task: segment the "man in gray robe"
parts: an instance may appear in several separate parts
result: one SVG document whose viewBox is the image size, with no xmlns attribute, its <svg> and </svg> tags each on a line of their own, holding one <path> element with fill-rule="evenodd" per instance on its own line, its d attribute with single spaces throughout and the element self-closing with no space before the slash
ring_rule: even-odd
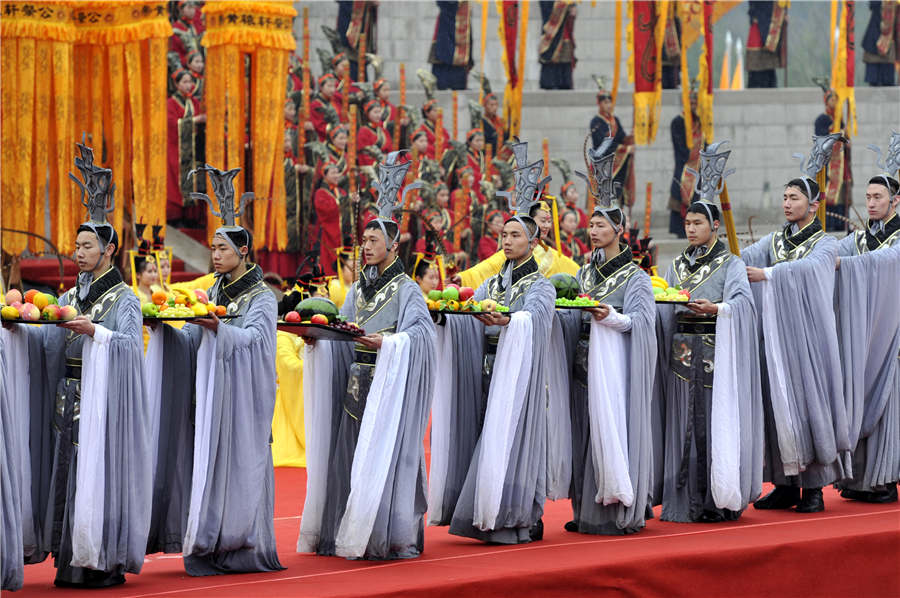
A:
<svg viewBox="0 0 900 598">
<path fill-rule="evenodd" d="M 570 391 L 573 450 L 571 496 L 574 519 L 566 524 L 565 530 L 582 533 L 615 535 L 634 533 L 645 527 L 652 476 L 651 402 L 656 356 L 655 320 L 656 312 L 649 276 L 637 267 L 628 248 L 619 242 L 625 219 L 620 208 L 598 204 L 589 221 L 589 234 L 593 249 L 589 263 L 579 269 L 577 277 L 582 292 L 601 302 L 600 307 L 584 311 L 567 312 L 577 318 L 581 334 L 576 339 L 574 373 Z"/>
<path fill-rule="evenodd" d="M 786 509 L 796 506 L 797 512 L 810 513 L 825 510 L 821 487 L 842 480 L 850 474 L 850 441 L 833 304 L 837 240 L 825 234 L 816 215 L 819 199 L 819 188 L 815 181 L 805 176 L 790 181 L 785 187 L 783 205 L 787 222 L 781 230 L 765 236 L 742 253 L 762 324 L 764 354 L 763 398 L 766 438 L 765 479 L 774 483 L 776 488 L 753 505 L 759 509 Z"/>
<path fill-rule="evenodd" d="M 532 253 L 539 234 L 538 226 L 527 214 L 531 203 L 522 200 L 531 196 L 519 194 L 518 214 L 505 223 L 500 242 L 507 260 L 500 274 L 490 277 L 475 292 L 475 300 L 490 299 L 514 312 L 512 316 L 494 312 L 477 317 L 484 325 L 481 337 L 471 337 L 471 346 L 485 342 L 482 388 L 488 392 L 481 431 L 450 524 L 450 533 L 502 544 L 525 543 L 543 538 L 542 514 L 547 492 L 547 350 L 554 314 L 555 290 L 540 272 Z"/>
<path fill-rule="evenodd" d="M 664 373 L 660 388 L 665 417 L 663 444 L 664 457 L 661 519 L 666 521 L 711 523 L 737 519 L 748 504 L 760 495 L 762 483 L 763 423 L 755 308 L 745 265 L 716 235 L 720 219 L 718 207 L 707 199 L 692 203 L 685 216 L 685 229 L 690 245 L 673 262 L 666 272 L 666 281 L 690 292 L 690 302 L 680 305 L 662 304 L 658 306 L 660 368 Z"/>
<path fill-rule="evenodd" d="M 173 440 L 171 447 L 159 444 L 155 479 L 153 535 L 161 549 L 173 550 L 183 529 L 182 550 L 186 573 L 197 576 L 284 570 L 277 556 L 274 528 L 274 475 L 270 441 L 275 398 L 275 335 L 277 307 L 274 295 L 264 281 L 261 268 L 247 259 L 253 245 L 250 232 L 235 224 L 248 194 L 243 197 L 241 210 L 235 210 L 233 179 L 239 169 L 223 172 L 206 165 L 200 172 L 210 176 L 219 204 L 223 225 L 216 230 L 211 243 L 215 282 L 208 294 L 211 303 L 227 306 L 228 320 L 219 320 L 215 315 L 189 323 L 181 331 L 165 324 L 154 326 L 148 346 L 148 388 L 162 388 L 152 377 L 163 370 L 154 361 L 176 365 L 164 375 L 177 380 L 183 394 L 179 399 L 193 405 L 193 413 L 185 414 L 183 408 L 168 412 L 170 398 L 150 397 L 161 403 L 158 441 Z M 165 461 L 165 452 L 191 459 L 191 464 Z M 163 506 L 166 487 L 173 490 Z"/>
<path fill-rule="evenodd" d="M 26 455 L 21 439 L 29 432 L 31 494 L 21 484 L 19 494 L 23 540 L 20 562 L 38 562 L 51 552 L 57 572 L 55 585 L 66 587 L 105 587 L 125 583 L 124 573 L 139 573 L 143 563 L 150 511 L 149 420 L 143 383 L 141 317 L 139 302 L 111 262 L 118 248 L 118 236 L 105 217 L 112 200 L 111 171 L 94 166 L 92 149 L 79 144 L 82 156 L 74 160 L 85 182 L 76 180 L 85 195 L 90 219 L 78 227 L 75 258 L 80 270 L 76 286 L 60 296 L 59 305 L 75 307 L 77 317 L 59 326 L 36 327 L 13 324 L 5 335 L 4 348 L 10 350 L 7 359 L 28 357 L 23 366 L 8 372 L 12 389 L 31 388 L 31 412 L 27 415 L 20 408 L 21 425 L 31 424 L 31 430 L 19 428 L 19 457 Z M 52 448 L 47 447 L 44 435 L 52 429 Z"/>
<path fill-rule="evenodd" d="M 416 558 L 424 549 L 424 529 L 426 478 L 424 443 L 432 393 L 435 329 L 419 286 L 406 273 L 398 254 L 399 225 L 391 218 L 409 162 L 398 164 L 396 151 L 379 167 L 378 200 L 379 217 L 366 224 L 361 241 L 366 264 L 359 281 L 352 284 L 340 313 L 368 332 L 352 343 L 305 338 L 304 371 L 304 393 L 308 482 L 297 550 L 321 555 L 378 560 Z"/>
<path fill-rule="evenodd" d="M 900 215 L 896 212 L 900 199 L 900 183 L 891 176 L 879 175 L 870 179 L 866 191 L 866 201 L 869 219 L 865 228 L 845 237 L 839 242 L 835 302 L 844 379 L 844 391 L 849 404 L 850 441 L 853 448 L 853 477 L 839 484 L 842 497 L 869 502 L 895 502 L 897 498 L 897 482 L 900 477 L 900 337 L 900 312 L 897 308 L 900 285 Z"/>
</svg>

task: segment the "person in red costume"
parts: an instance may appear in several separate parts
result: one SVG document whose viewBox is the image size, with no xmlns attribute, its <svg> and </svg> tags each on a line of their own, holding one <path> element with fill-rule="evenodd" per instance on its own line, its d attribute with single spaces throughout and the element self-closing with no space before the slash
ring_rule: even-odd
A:
<svg viewBox="0 0 900 598">
<path fill-rule="evenodd" d="M 206 122 L 206 115 L 201 112 L 200 104 L 192 94 L 194 89 L 194 79 L 186 69 L 179 69 L 172 76 L 176 91 L 167 99 L 167 195 L 166 210 L 167 220 L 180 224 L 181 220 L 195 221 L 201 217 L 202 209 L 195 206 L 185 207 L 182 191 L 182 173 L 181 162 L 182 154 L 186 152 L 191 154 L 186 164 L 191 168 L 193 163 L 203 161 L 203 156 L 195 156 L 196 145 L 190 141 L 193 135 L 180 135 L 188 128 L 196 130 L 197 126 Z M 186 138 L 182 144 L 182 137 Z"/>
<path fill-rule="evenodd" d="M 314 131 L 318 134 L 319 141 L 324 142 L 328 139 L 327 130 L 329 122 L 326 116 L 329 106 L 334 109 L 337 115 L 340 116 L 341 105 L 335 93 L 337 86 L 338 80 L 333 73 L 327 73 L 318 79 L 317 83 L 319 91 L 310 103 L 310 120 L 306 122 L 305 126 L 308 131 Z"/>
<path fill-rule="evenodd" d="M 479 261 L 484 261 L 499 251 L 500 245 L 500 237 L 506 217 L 506 215 L 498 209 L 488 213 L 485 219 L 485 233 L 479 241 L 477 255 Z"/>
<path fill-rule="evenodd" d="M 192 95 L 199 101 L 203 101 L 205 63 L 204 54 L 199 50 L 193 50 L 188 53 L 186 60 L 186 66 L 195 81 L 195 87 Z"/>
<path fill-rule="evenodd" d="M 478 183 L 482 180 L 485 169 L 485 157 L 484 153 L 485 139 L 484 130 L 477 128 L 469 131 L 466 138 L 467 148 L 467 164 L 472 170 L 475 183 L 472 187 L 476 187 Z M 481 192 L 477 188 L 475 192 Z"/>
<path fill-rule="evenodd" d="M 373 88 L 376 97 L 382 107 L 382 113 L 383 125 L 389 136 L 393 139 L 394 133 L 394 129 L 399 123 L 400 129 L 399 140 L 399 147 L 394 149 L 407 149 L 407 143 L 406 139 L 409 134 L 408 128 L 410 123 L 409 115 L 399 107 L 390 102 L 390 96 L 391 88 L 389 83 L 383 79 L 379 79 L 374 83 Z"/>
<path fill-rule="evenodd" d="M 320 263 L 326 275 L 336 275 L 337 250 L 343 245 L 341 234 L 342 225 L 341 202 L 346 203 L 346 193 L 338 185 L 340 170 L 336 164 L 327 164 L 324 168 L 324 175 L 320 187 L 315 191 L 314 202 L 315 213 L 318 225 L 318 234 L 320 253 Z"/>
<path fill-rule="evenodd" d="M 588 219 L 585 212 L 578 206 L 580 199 L 578 191 L 573 181 L 568 181 L 561 186 L 560 194 L 566 209 L 575 211 L 578 217 L 577 229 L 586 229 L 588 226 Z"/>
<path fill-rule="evenodd" d="M 437 159 L 435 156 L 436 124 L 440 110 L 436 100 L 428 100 L 424 105 L 422 109 L 424 120 L 416 130 L 424 132 L 428 141 L 428 148 L 426 154 L 428 158 L 433 160 Z M 449 142 L 450 138 L 446 128 L 442 127 L 444 144 L 444 148 L 449 147 Z"/>
<path fill-rule="evenodd" d="M 178 18 L 172 24 L 173 34 L 169 40 L 169 52 L 176 53 L 181 64 L 187 66 L 188 53 L 192 50 L 200 50 L 200 42 L 203 32 L 202 22 L 199 17 L 198 3 L 191 1 L 179 1 L 177 5 Z M 201 23 L 198 28 L 197 22 Z"/>
<path fill-rule="evenodd" d="M 363 110 L 365 122 L 357 133 L 358 161 L 359 166 L 367 166 L 379 163 L 383 157 L 392 151 L 392 140 L 384 128 L 382 119 L 383 115 L 381 103 L 376 99 L 371 99 L 365 105 Z"/>
<path fill-rule="evenodd" d="M 560 221 L 562 253 L 573 260 L 580 265 L 584 255 L 588 253 L 587 247 L 576 235 L 578 228 L 578 214 L 575 210 L 567 209 L 562 215 Z"/>
</svg>

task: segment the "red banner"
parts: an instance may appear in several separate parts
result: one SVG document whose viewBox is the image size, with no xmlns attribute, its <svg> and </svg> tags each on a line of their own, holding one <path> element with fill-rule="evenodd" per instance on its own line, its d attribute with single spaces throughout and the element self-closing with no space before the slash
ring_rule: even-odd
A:
<svg viewBox="0 0 900 598">
<path fill-rule="evenodd" d="M 654 33 L 656 22 L 655 1 L 637 0 L 633 2 L 632 13 L 633 42 L 632 53 L 634 60 L 634 78 L 635 92 L 654 92 L 656 87 L 656 46 Z"/>
</svg>

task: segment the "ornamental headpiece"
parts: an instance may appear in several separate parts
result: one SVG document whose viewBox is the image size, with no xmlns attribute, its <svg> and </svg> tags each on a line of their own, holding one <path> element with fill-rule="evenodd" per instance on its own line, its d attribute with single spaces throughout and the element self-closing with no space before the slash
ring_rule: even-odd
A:
<svg viewBox="0 0 900 598">
<path fill-rule="evenodd" d="M 613 148 L 614 138 L 610 136 L 606 137 L 597 148 L 590 148 L 589 143 L 591 139 L 590 133 L 585 140 L 583 149 L 585 164 L 588 170 L 587 174 L 578 171 L 574 173 L 586 181 L 588 191 L 595 201 L 593 214 L 599 214 L 604 217 L 615 230 L 621 230 L 624 216 L 620 206 L 616 205 L 619 183 L 614 180 L 613 168 L 615 155 Z M 618 213 L 618 222 L 611 217 L 613 213 Z"/>
<path fill-rule="evenodd" d="M 824 135 L 815 135 L 812 137 L 813 145 L 807 158 L 803 164 L 804 156 L 799 153 L 791 154 L 793 158 L 801 160 L 801 169 L 807 177 L 814 179 L 819 171 L 823 169 L 830 159 L 834 144 L 838 141 L 847 141 L 841 132 Z"/>
<path fill-rule="evenodd" d="M 892 132 L 889 142 L 887 154 L 885 157 L 880 148 L 873 144 L 866 146 L 878 155 L 877 165 L 887 174 L 894 178 L 900 170 L 900 133 Z"/>
<path fill-rule="evenodd" d="M 93 164 L 93 149 L 81 143 L 76 143 L 82 157 L 75 157 L 75 165 L 81 173 L 84 183 L 70 172 L 69 176 L 79 187 L 81 191 L 81 202 L 87 209 L 89 223 L 109 226 L 105 215 L 114 210 L 114 197 L 115 185 L 112 181 L 112 170 L 98 167 Z"/>
<path fill-rule="evenodd" d="M 223 227 L 234 228 L 240 228 L 235 225 L 236 219 L 242 215 L 247 203 L 255 198 L 253 191 L 242 194 L 238 208 L 235 210 L 234 199 L 235 192 L 234 185 L 234 179 L 242 168 L 235 168 L 228 171 L 223 171 L 207 164 L 189 172 L 187 176 L 192 177 L 197 174 L 208 174 L 212 183 L 214 195 L 219 205 L 219 211 L 216 211 L 211 199 L 204 193 L 194 192 L 190 194 L 192 199 L 196 201 L 205 201 L 208 205 L 212 214 L 222 220 Z"/>
<path fill-rule="evenodd" d="M 726 170 L 726 164 L 732 150 L 718 151 L 730 141 L 725 141 L 711 143 L 705 149 L 700 151 L 700 172 L 698 172 L 686 166 L 686 170 L 694 176 L 694 186 L 691 194 L 699 194 L 699 199 L 694 202 L 702 205 L 706 212 L 710 225 L 713 225 L 714 220 L 710 206 L 716 206 L 718 196 L 724 188 L 726 178 L 737 171 L 733 168 Z"/>
<path fill-rule="evenodd" d="M 540 196 L 539 190 L 551 180 L 550 176 L 540 179 L 545 165 L 543 159 L 528 165 L 527 154 L 528 142 L 519 142 L 517 138 L 514 143 L 509 144 L 516 162 L 516 167 L 513 171 L 514 183 L 514 195 L 506 191 L 496 192 L 495 196 L 507 198 L 509 209 L 513 214 L 511 218 L 520 222 L 527 232 L 528 228 L 521 219 L 525 217 L 530 217 L 530 210 L 538 200 Z M 535 227 L 535 232 L 528 237 L 530 242 L 539 234 Z"/>
<path fill-rule="evenodd" d="M 378 166 L 378 179 L 375 185 L 378 195 L 376 206 L 379 216 L 375 221 L 379 224 L 389 248 L 398 240 L 400 232 L 399 228 L 394 238 L 388 235 L 384 224 L 388 222 L 396 223 L 392 214 L 405 203 L 406 194 L 411 190 L 420 188 L 424 185 L 420 179 L 406 186 L 400 191 L 408 171 L 411 165 L 410 161 L 397 163 L 398 157 L 409 150 L 401 150 L 389 153 L 385 161 Z"/>
<path fill-rule="evenodd" d="M 236 240 L 249 244 L 249 233 L 242 227 L 236 225 L 236 219 L 242 215 L 247 203 L 255 199 L 254 192 L 246 192 L 242 194 L 238 208 L 235 208 L 234 197 L 235 193 L 234 184 L 234 179 L 241 169 L 237 167 L 225 172 L 207 164 L 189 172 L 187 176 L 208 174 L 212 185 L 214 194 L 219 206 L 219 211 L 216 211 L 212 201 L 207 194 L 196 192 L 189 194 L 194 201 L 205 201 L 208 205 L 212 215 L 218 217 L 222 220 L 222 224 L 214 233 L 222 238 L 240 255 L 240 245 Z"/>
</svg>

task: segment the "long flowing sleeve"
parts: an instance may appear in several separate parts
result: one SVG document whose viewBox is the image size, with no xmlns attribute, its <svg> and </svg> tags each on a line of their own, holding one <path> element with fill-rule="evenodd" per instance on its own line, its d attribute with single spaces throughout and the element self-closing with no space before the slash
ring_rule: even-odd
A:
<svg viewBox="0 0 900 598">
<path fill-rule="evenodd" d="M 273 294 L 264 291 L 253 299 L 243 316 L 243 328 L 222 323 L 215 334 L 205 330 L 197 354 L 196 404 L 193 473 L 184 550 L 188 572 L 192 573 L 187 556 L 197 556 L 228 561 L 229 553 L 234 554 L 234 562 L 229 563 L 229 570 L 275 570 L 281 568 L 275 552 L 273 521 L 274 496 L 271 454 L 269 442 L 275 398 L 275 333 L 277 306 Z"/>
<path fill-rule="evenodd" d="M 763 462 L 763 420 L 756 310 L 746 273 L 746 267 L 742 259 L 732 258 L 728 263 L 723 294 L 723 302 L 716 320 L 715 374 L 713 380 L 711 419 L 711 459 L 710 480 L 713 497 L 717 507 L 738 511 L 745 509 L 761 493 Z"/>
<path fill-rule="evenodd" d="M 150 523 L 152 477 L 149 412 L 145 396 L 143 372 L 142 319 L 137 297 L 126 292 L 116 303 L 116 330 L 109 330 L 101 325 L 96 325 L 94 337 L 85 339 L 83 353 L 80 443 L 78 447 L 78 462 L 72 531 L 73 565 L 108 571 L 122 565 L 127 572 L 139 573 L 143 563 Z"/>
<path fill-rule="evenodd" d="M 813 463 L 829 466 L 841 457 L 842 463 L 850 449 L 847 410 L 844 396 L 833 303 L 837 241 L 826 235 L 803 259 L 775 264 L 771 272 L 771 279 L 756 284 L 762 295 L 761 310 L 772 404 L 777 433 L 781 464 L 785 475 L 796 475 Z"/>
</svg>

